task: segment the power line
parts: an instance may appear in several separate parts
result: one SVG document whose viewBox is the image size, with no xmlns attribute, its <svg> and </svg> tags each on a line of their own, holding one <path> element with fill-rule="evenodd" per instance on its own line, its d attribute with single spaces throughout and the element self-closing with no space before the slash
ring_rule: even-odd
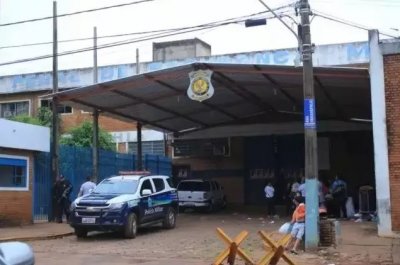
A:
<svg viewBox="0 0 400 265">
<path fill-rule="evenodd" d="M 137 35 L 141 35 L 153 33 L 167 32 L 172 31 L 192 28 L 195 27 L 200 27 L 204 25 L 209 25 L 210 23 L 205 24 L 202 24 L 195 26 L 184 27 L 164 29 L 162 30 L 156 30 L 137 32 L 125 33 L 109 35 L 99 36 L 96 38 L 99 39 L 114 38 L 119 37 Z M 53 43 L 52 41 L 47 41 L 49 42 L 42 42 L 22 44 L 9 45 L 5 46 L 1 46 L 0 49 L 4 49 L 17 48 L 35 46 L 49 45 Z M 269 12 L 270 11 L 263 11 L 261 12 L 260 12 L 245 16 L 232 18 L 223 20 L 222 21 L 218 21 L 210 22 L 213 23 L 219 23 L 219 22 L 231 20 L 240 18 L 251 17 L 265 14 Z M 83 38 L 79 38 L 63 40 L 60 40 L 59 43 L 64 43 L 82 41 L 92 40 L 94 38 L 92 37 L 87 37 Z M 286 8 L 290 7 L 292 5 L 287 5 L 285 6 L 279 7 L 275 9 L 277 11 Z"/>
<path fill-rule="evenodd" d="M 126 3 L 115 5 L 110 6 L 106 6 L 98 8 L 91 9 L 79 11 L 57 15 L 57 17 L 63 17 L 87 13 L 104 10 L 121 7 L 132 5 L 134 5 L 142 3 L 156 1 L 154 0 L 139 0 L 141 1 L 137 1 Z M 26 23 L 35 22 L 44 20 L 53 19 L 53 16 L 48 16 L 44 17 L 26 20 L 13 22 L 8 23 L 0 24 L 0 27 L 7 26 L 16 25 Z"/>
<path fill-rule="evenodd" d="M 366 26 L 358 24 L 354 22 L 350 21 L 335 17 L 331 15 L 318 11 L 314 9 L 313 12 L 314 15 L 329 20 L 346 25 L 356 28 L 368 31 L 368 30 L 372 29 Z M 395 36 L 390 34 L 380 32 L 381 35 L 393 38 L 399 38 L 399 36 Z"/>
<path fill-rule="evenodd" d="M 218 27 L 244 22 L 249 16 L 242 16 L 236 20 L 232 19 L 228 19 L 218 23 L 214 22 L 208 24 L 204 24 L 199 26 L 195 26 L 188 28 L 183 28 L 183 30 L 178 30 L 174 32 L 162 33 L 156 33 L 152 35 L 139 38 L 126 40 L 104 44 L 97 47 L 97 49 L 102 49 L 114 47 L 124 45 L 150 40 L 178 35 Z M 53 54 L 51 54 L 38 56 L 0 63 L 0 66 L 29 62 L 38 60 L 47 59 L 53 57 Z M 93 46 L 59 53 L 58 52 L 57 56 L 63 56 L 68 55 L 85 52 L 93 50 Z M 258 15 L 262 13 L 268 13 L 268 11 L 263 11 L 254 15 Z M 270 17 L 267 19 L 271 19 L 275 17 Z"/>
</svg>

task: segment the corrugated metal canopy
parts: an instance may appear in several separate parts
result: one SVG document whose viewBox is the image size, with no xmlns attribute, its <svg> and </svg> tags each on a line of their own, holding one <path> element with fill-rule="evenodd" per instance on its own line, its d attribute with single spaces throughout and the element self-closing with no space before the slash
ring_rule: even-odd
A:
<svg viewBox="0 0 400 265">
<path fill-rule="evenodd" d="M 145 126 L 177 133 L 181 132 L 205 129 L 217 126 L 237 124 L 301 121 L 303 109 L 302 67 L 258 65 L 194 63 L 187 65 L 181 66 L 93 85 L 60 92 L 55 95 L 62 104 L 74 106 L 88 111 L 97 109 L 110 116 L 141 122 Z M 371 119 L 370 90 L 369 75 L 367 69 L 345 68 L 327 68 L 315 67 L 314 72 L 314 80 L 317 105 L 317 120 L 335 120 L 348 121 L 353 118 L 362 119 Z M 208 69 L 213 71 L 212 80 L 215 92 L 213 97 L 202 102 L 192 101 L 186 94 L 190 82 L 188 72 L 199 69 Z"/>
</svg>

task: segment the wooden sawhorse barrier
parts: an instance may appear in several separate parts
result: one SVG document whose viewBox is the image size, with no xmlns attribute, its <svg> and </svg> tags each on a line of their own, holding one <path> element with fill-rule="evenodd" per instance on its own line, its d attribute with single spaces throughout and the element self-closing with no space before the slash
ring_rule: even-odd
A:
<svg viewBox="0 0 400 265">
<path fill-rule="evenodd" d="M 254 265 L 255 263 L 239 246 L 248 235 L 248 231 L 243 231 L 238 234 L 235 238 L 234 240 L 231 240 L 227 234 L 221 229 L 217 227 L 217 233 L 224 242 L 228 245 L 226 249 L 219 254 L 212 265 L 220 265 L 227 259 L 228 264 L 230 265 L 234 265 L 235 263 L 236 256 L 238 255 L 244 260 L 246 265 Z"/>
<path fill-rule="evenodd" d="M 220 253 L 212 264 L 213 265 L 222 265 L 225 259 L 229 265 L 234 265 L 237 255 L 244 260 L 246 265 L 276 265 L 281 258 L 289 265 L 296 265 L 286 254 L 284 250 L 284 246 L 288 243 L 291 237 L 290 235 L 286 235 L 282 237 L 282 238 L 275 242 L 271 237 L 272 236 L 267 234 L 263 231 L 259 231 L 259 234 L 264 242 L 267 252 L 261 260 L 257 263 L 252 260 L 239 246 L 248 236 L 248 232 L 244 231 L 240 232 L 233 241 L 221 228 L 217 228 L 217 233 L 222 240 L 227 244 L 227 247 Z"/>
<path fill-rule="evenodd" d="M 268 235 L 263 231 L 259 231 L 258 233 L 261 237 L 264 242 L 264 246 L 268 252 L 267 253 L 259 262 L 258 265 L 276 265 L 280 258 L 282 258 L 287 264 L 291 265 L 295 265 L 294 261 L 290 259 L 290 257 L 286 255 L 285 251 L 284 253 L 284 248 L 291 239 L 291 235 L 289 234 L 285 235 L 280 239 L 276 242 L 271 238 L 272 234 Z M 276 253 L 280 253 L 279 258 L 276 262 L 277 263 L 272 263 L 272 260 L 276 259 L 278 254 Z"/>
</svg>

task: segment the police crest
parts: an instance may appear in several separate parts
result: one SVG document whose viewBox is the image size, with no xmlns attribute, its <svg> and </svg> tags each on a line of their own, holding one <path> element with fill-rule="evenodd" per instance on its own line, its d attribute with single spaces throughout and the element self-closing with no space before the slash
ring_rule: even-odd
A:
<svg viewBox="0 0 400 265">
<path fill-rule="evenodd" d="M 187 94 L 190 99 L 199 101 L 199 102 L 203 101 L 212 97 L 214 93 L 214 87 L 212 86 L 211 79 L 212 71 L 210 70 L 196 70 L 198 71 L 193 71 L 189 73 L 190 83 L 189 88 L 188 86 Z"/>
</svg>

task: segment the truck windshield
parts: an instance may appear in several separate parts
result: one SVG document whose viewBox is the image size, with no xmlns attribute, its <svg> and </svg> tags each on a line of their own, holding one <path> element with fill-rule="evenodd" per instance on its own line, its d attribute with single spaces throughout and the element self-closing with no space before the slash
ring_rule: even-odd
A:
<svg viewBox="0 0 400 265">
<path fill-rule="evenodd" d="M 210 186 L 208 182 L 192 181 L 183 181 L 185 182 L 181 182 L 178 187 L 178 191 L 202 191 L 202 192 L 206 191 L 210 191 Z"/>
<path fill-rule="evenodd" d="M 136 180 L 125 180 L 123 179 L 115 180 L 108 179 L 103 181 L 94 189 L 93 193 L 98 194 L 132 194 L 136 192 L 138 185 L 138 181 Z"/>
</svg>

